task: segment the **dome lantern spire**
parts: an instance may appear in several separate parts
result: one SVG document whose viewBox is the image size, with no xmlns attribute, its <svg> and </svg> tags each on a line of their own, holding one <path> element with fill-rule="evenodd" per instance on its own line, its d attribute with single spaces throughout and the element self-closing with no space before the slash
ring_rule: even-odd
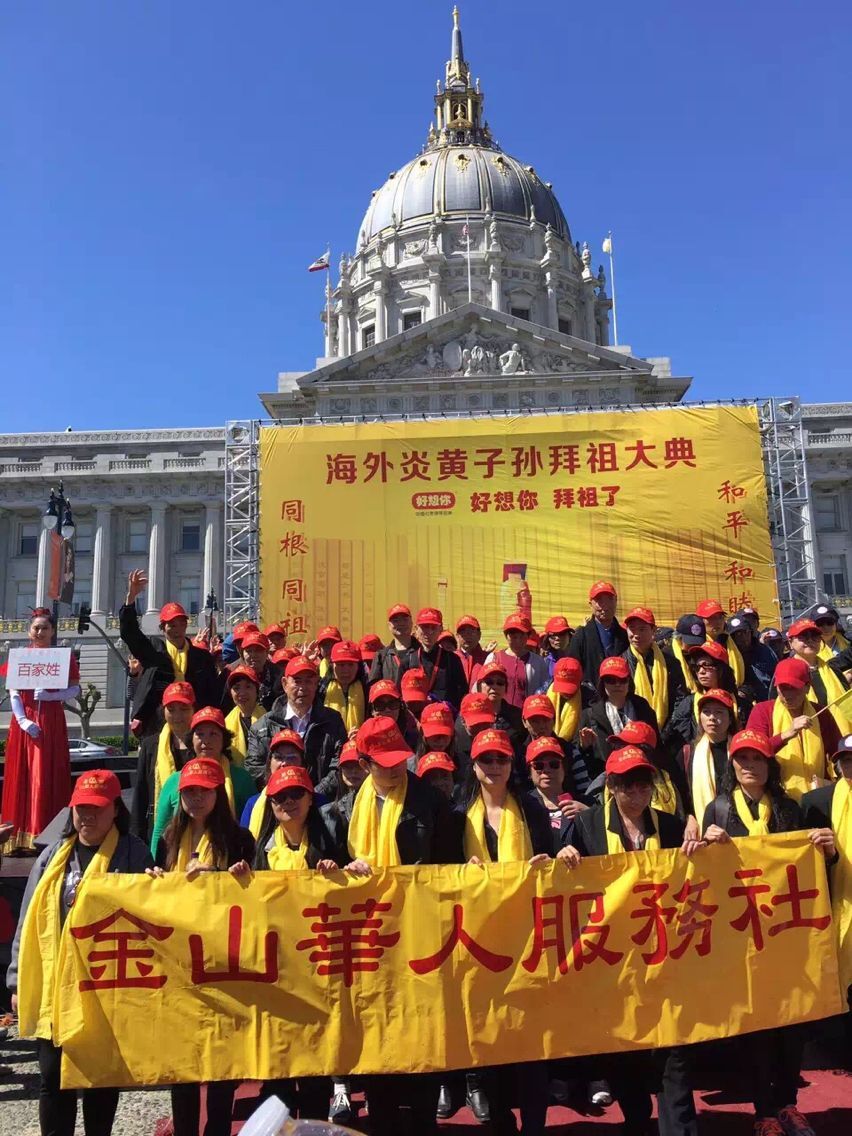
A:
<svg viewBox="0 0 852 1136">
<path fill-rule="evenodd" d="M 487 126 L 483 124 L 483 112 L 484 98 L 477 81 L 474 87 L 471 82 L 470 67 L 464 56 L 459 11 L 457 5 L 453 10 L 453 24 L 451 44 L 451 57 L 446 64 L 444 85 L 442 90 L 440 82 L 434 99 L 436 119 L 434 128 L 430 130 L 426 148 L 433 149 L 449 145 L 476 145 L 496 148 L 492 140 Z"/>
</svg>

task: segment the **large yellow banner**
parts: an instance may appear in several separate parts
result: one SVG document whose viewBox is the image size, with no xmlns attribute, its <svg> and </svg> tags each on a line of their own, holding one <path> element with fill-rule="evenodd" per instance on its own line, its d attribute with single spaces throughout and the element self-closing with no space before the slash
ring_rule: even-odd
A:
<svg viewBox="0 0 852 1136">
<path fill-rule="evenodd" d="M 722 406 L 469 420 L 270 427 L 261 431 L 261 604 L 263 621 L 284 620 L 294 637 L 314 635 L 323 625 L 336 624 L 353 636 L 385 630 L 387 608 L 394 602 L 442 608 L 447 623 L 468 611 L 478 615 L 487 638 L 501 629 L 504 616 L 521 606 L 539 627 L 554 613 L 578 620 L 588 615 L 587 592 L 593 579 L 610 578 L 618 586 L 623 610 L 638 604 L 652 606 L 661 626 L 694 609 L 699 599 L 717 598 L 729 612 L 753 603 L 766 624 L 777 620 L 778 603 L 756 408 Z"/>
<path fill-rule="evenodd" d="M 65 926 L 55 1008 L 54 1037 L 63 1047 L 63 1084 L 78 1087 L 310 1075 L 441 1070 L 694 1042 L 831 1015 L 841 1011 L 835 937 L 823 859 L 803 834 L 788 834 L 704 848 L 690 861 L 677 850 L 595 857 L 573 872 L 557 861 L 538 869 L 524 864 L 399 868 L 381 871 L 368 880 L 309 872 L 259 873 L 244 885 L 226 874 L 205 875 L 190 884 L 182 877 L 100 876 L 85 880 Z"/>
</svg>

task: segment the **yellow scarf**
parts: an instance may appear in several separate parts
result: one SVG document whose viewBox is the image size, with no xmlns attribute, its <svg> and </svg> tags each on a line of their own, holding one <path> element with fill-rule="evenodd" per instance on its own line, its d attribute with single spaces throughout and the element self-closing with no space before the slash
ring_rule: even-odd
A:
<svg viewBox="0 0 852 1136">
<path fill-rule="evenodd" d="M 332 665 L 329 659 L 322 657 L 319 662 L 319 673 L 320 679 L 324 679 L 332 674 Z"/>
<path fill-rule="evenodd" d="M 678 637 L 674 636 L 671 641 L 672 650 L 675 657 L 681 666 L 687 690 L 692 693 L 698 692 L 699 687 L 696 679 L 684 653 L 682 643 Z"/>
<path fill-rule="evenodd" d="M 18 1006 L 20 1036 L 52 1040 L 52 1008 L 61 934 L 60 919 L 60 903 L 66 868 L 78 839 L 73 835 L 60 846 L 47 867 L 34 892 L 25 917 L 20 944 Z M 107 872 L 118 842 L 118 830 L 113 826 L 87 866 L 83 878 Z"/>
<path fill-rule="evenodd" d="M 166 649 L 171 661 L 174 672 L 174 681 L 185 681 L 186 670 L 188 659 L 188 644 L 185 643 L 183 648 L 179 649 L 166 639 L 165 641 Z"/>
<path fill-rule="evenodd" d="M 694 809 L 694 815 L 702 826 L 707 806 L 714 800 L 717 794 L 715 771 L 710 739 L 703 733 L 695 747 L 691 767 L 691 787 Z"/>
<path fill-rule="evenodd" d="M 668 718 L 669 710 L 668 674 L 664 656 L 658 644 L 654 642 L 652 649 L 654 662 L 653 671 L 656 680 L 653 685 L 644 659 L 631 643 L 630 651 L 635 660 L 634 681 L 636 693 L 650 704 L 655 711 L 659 730 L 663 727 Z"/>
<path fill-rule="evenodd" d="M 831 643 L 823 642 L 820 648 L 819 657 L 829 662 L 837 654 L 843 652 L 850 644 L 849 640 L 843 633 L 838 630 L 834 635 Z"/>
<path fill-rule="evenodd" d="M 325 692 L 324 703 L 326 707 L 335 711 L 341 715 L 348 734 L 362 725 L 365 719 L 365 711 L 364 690 L 362 684 L 356 680 L 349 687 L 345 693 L 337 680 L 331 679 Z"/>
<path fill-rule="evenodd" d="M 547 694 L 556 712 L 554 731 L 557 736 L 567 741 L 572 741 L 578 729 L 582 705 L 582 701 L 580 689 L 570 698 L 560 694 L 551 687 Z"/>
<path fill-rule="evenodd" d="M 826 757 L 815 706 L 806 698 L 802 712 L 811 719 L 811 726 L 783 745 L 776 755 L 781 768 L 781 781 L 785 792 L 799 802 L 803 794 L 812 788 L 811 779 L 815 776 L 820 779 L 826 778 Z M 775 699 L 772 716 L 772 736 L 779 735 L 791 726 L 793 718 L 790 712 L 780 699 Z"/>
<path fill-rule="evenodd" d="M 510 792 L 503 808 L 498 836 L 498 862 L 505 863 L 527 861 L 534 855 L 529 832 L 520 805 Z M 492 861 L 485 838 L 486 810 L 484 801 L 480 793 L 470 805 L 466 815 L 464 837 L 464 853 L 467 860 L 476 855 L 483 863 Z"/>
<path fill-rule="evenodd" d="M 226 726 L 233 736 L 230 748 L 233 761 L 240 766 L 244 765 L 245 758 L 247 754 L 247 744 L 242 725 L 240 708 L 236 705 L 227 715 L 225 721 Z M 264 717 L 266 712 L 262 704 L 258 703 L 250 716 L 253 724 Z"/>
<path fill-rule="evenodd" d="M 745 795 L 739 786 L 733 792 L 733 799 L 737 814 L 750 836 L 769 835 L 769 821 L 771 817 L 771 802 L 769 796 L 765 793 L 758 802 L 758 820 L 754 819 L 745 800 Z"/>
<path fill-rule="evenodd" d="M 848 988 L 852 983 L 852 785 L 842 777 L 835 787 L 832 803 L 831 826 L 835 836 L 838 858 L 831 871 L 833 919 L 839 935 L 838 949 L 841 987 L 844 998 Z"/>
<path fill-rule="evenodd" d="M 191 831 L 188 826 L 182 836 L 174 871 L 186 871 L 191 860 L 197 860 L 209 867 L 217 867 L 223 871 L 227 866 L 222 857 L 215 854 L 206 830 L 193 848 Z"/>
<path fill-rule="evenodd" d="M 171 748 L 172 731 L 167 723 L 161 730 L 159 736 L 154 771 L 154 797 L 153 806 L 155 815 L 161 790 L 164 783 L 176 770 L 174 759 Z"/>
<path fill-rule="evenodd" d="M 267 852 L 267 856 L 270 870 L 282 871 L 287 870 L 307 870 L 307 854 L 308 850 L 307 829 L 306 824 L 298 849 L 290 849 L 283 831 L 279 824 L 275 831 L 273 847 Z"/>
<path fill-rule="evenodd" d="M 225 777 L 225 787 L 226 793 L 232 814 L 236 817 L 236 810 L 233 781 L 231 769 L 231 762 L 226 756 L 221 756 L 218 761 Z"/>
<path fill-rule="evenodd" d="M 733 639 L 733 635 L 729 635 L 727 640 L 726 647 L 728 654 L 729 663 L 734 673 L 735 683 L 737 687 L 741 687 L 745 680 L 745 665 L 743 657 L 739 649 Z"/>
<path fill-rule="evenodd" d="M 693 714 L 695 722 L 700 725 L 700 721 L 698 703 L 699 697 L 706 692 L 702 688 L 697 693 L 693 695 Z M 732 719 L 735 725 L 739 723 L 739 710 L 735 695 L 731 695 L 734 703 L 733 710 L 731 711 Z"/>
<path fill-rule="evenodd" d="M 249 829 L 256 841 L 259 839 L 260 833 L 262 828 L 266 810 L 267 798 L 265 787 L 260 793 L 258 798 L 254 805 L 250 816 Z"/>
<path fill-rule="evenodd" d="M 818 658 L 818 673 L 823 682 L 826 694 L 826 702 L 831 705 L 828 711 L 834 719 L 842 737 L 852 733 L 852 704 L 849 700 L 852 696 L 852 692 L 847 689 L 834 671 L 824 659 Z"/>
<path fill-rule="evenodd" d="M 618 853 L 624 853 L 626 850 L 620 835 L 616 832 L 611 831 L 610 826 L 606 823 L 607 817 L 611 825 L 613 816 L 613 810 L 617 810 L 617 805 L 613 799 L 607 808 L 605 804 L 605 829 L 607 845 L 607 854 L 612 855 Z M 644 851 L 660 850 L 661 846 L 659 832 L 659 824 L 656 813 L 652 807 L 651 812 L 654 834 L 645 838 Z"/>
<path fill-rule="evenodd" d="M 407 787 L 407 778 L 384 798 L 380 815 L 372 777 L 368 777 L 359 788 L 354 803 L 348 834 L 348 850 L 353 859 L 360 859 L 377 868 L 399 866 L 401 862 L 396 839 L 396 830 L 402 814 Z"/>
</svg>

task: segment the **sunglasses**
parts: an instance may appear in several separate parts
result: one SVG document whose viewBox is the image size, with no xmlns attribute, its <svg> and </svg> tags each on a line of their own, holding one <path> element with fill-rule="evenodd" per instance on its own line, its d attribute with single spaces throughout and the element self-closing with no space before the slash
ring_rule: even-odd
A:
<svg viewBox="0 0 852 1136">
<path fill-rule="evenodd" d="M 532 769 L 538 772 L 550 771 L 552 772 L 560 770 L 562 767 L 562 762 L 558 759 L 554 759 L 547 761 L 534 761 L 531 765 Z"/>
<path fill-rule="evenodd" d="M 804 631 L 794 637 L 804 642 L 812 642 L 821 638 L 819 631 Z"/>
<path fill-rule="evenodd" d="M 717 670 L 720 664 L 714 660 L 702 659 L 696 663 L 696 670 Z"/>
<path fill-rule="evenodd" d="M 271 798 L 272 802 L 281 806 L 291 802 L 298 802 L 304 799 L 308 792 L 305 788 L 297 787 L 277 794 Z"/>
<path fill-rule="evenodd" d="M 495 755 L 484 755 L 477 758 L 478 763 L 484 766 L 501 765 L 508 765 L 512 763 L 512 758 L 505 755 Z"/>
</svg>

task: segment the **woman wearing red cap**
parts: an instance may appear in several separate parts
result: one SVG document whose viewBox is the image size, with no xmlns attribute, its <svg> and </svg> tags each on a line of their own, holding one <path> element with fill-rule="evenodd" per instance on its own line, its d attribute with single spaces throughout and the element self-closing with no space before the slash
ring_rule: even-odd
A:
<svg viewBox="0 0 852 1136">
<path fill-rule="evenodd" d="M 829 713 L 819 713 L 810 696 L 811 671 L 806 661 L 800 658 L 790 658 L 779 661 L 773 681 L 777 692 L 776 698 L 756 704 L 748 720 L 748 728 L 770 736 L 773 751 L 779 762 L 783 789 L 798 802 L 804 793 L 832 780 L 832 771 L 827 756 L 839 747 L 840 734 L 835 721 Z"/>
<path fill-rule="evenodd" d="M 527 733 L 525 741 L 528 768 L 529 743 L 544 738 L 556 740 L 563 755 L 563 781 L 558 793 L 570 796 L 572 800 L 563 802 L 562 808 L 566 816 L 571 816 L 584 801 L 592 779 L 586 759 L 577 744 L 558 737 L 555 732 L 556 710 L 551 700 L 545 693 L 527 697 L 522 712 L 522 720 Z"/>
<path fill-rule="evenodd" d="M 486 694 L 490 701 L 495 715 L 495 725 L 509 734 L 521 767 L 520 758 L 526 738 L 526 732 L 524 728 L 521 708 L 514 706 L 507 700 L 508 678 L 505 668 L 495 660 L 486 663 L 476 676 L 474 693 Z"/>
<path fill-rule="evenodd" d="M 685 648 L 684 653 L 695 680 L 697 690 L 684 696 L 677 704 L 662 732 L 664 746 L 673 754 L 692 742 L 698 734 L 698 699 L 703 692 L 712 689 L 726 690 L 734 699 L 736 724 L 740 725 L 747 720 L 754 703 L 748 691 L 737 687 L 726 648 L 721 644 L 708 639 L 705 643 Z"/>
<path fill-rule="evenodd" d="M 189 882 L 205 872 L 228 871 L 237 878 L 249 876 L 255 852 L 255 841 L 251 834 L 235 822 L 225 786 L 226 778 L 218 758 L 198 756 L 191 759 L 176 776 L 179 780 L 179 806 L 157 842 L 155 867 L 148 870 L 149 875 L 158 879 L 170 872 L 183 872 Z M 171 1099 L 174 1136 L 198 1136 L 200 1116 L 200 1084 L 189 1083 L 171 1086 Z M 232 1107 L 237 1081 L 207 1082 L 207 1120 L 203 1136 L 230 1136 Z"/>
<path fill-rule="evenodd" d="M 44 850 L 35 862 L 28 878 L 6 977 L 7 986 L 12 993 L 12 1009 L 18 1013 L 20 1036 L 37 1038 L 40 1076 L 39 1113 L 42 1132 L 63 1136 L 74 1136 L 77 1110 L 77 1091 L 60 1089 L 61 1049 L 53 1044 L 51 1019 L 61 930 L 82 879 L 100 873 L 142 873 L 152 865 L 151 854 L 142 841 L 129 833 L 130 816 L 121 798 L 121 786 L 114 772 L 94 769 L 79 776 L 71 796 L 69 817 L 58 841 Z M 85 1090 L 82 1095 L 86 1136 L 110 1136 L 118 1101 L 118 1089 Z"/>
<path fill-rule="evenodd" d="M 694 741 L 682 749 L 681 760 L 685 772 L 687 785 L 687 797 L 686 806 L 692 815 L 700 819 L 704 816 L 707 806 L 716 796 L 729 762 L 729 742 L 735 731 L 733 698 L 727 691 L 721 690 L 701 691 L 697 701 L 699 721 L 699 731 Z"/>
<path fill-rule="evenodd" d="M 270 710 L 280 690 L 283 667 L 270 657 L 271 643 L 269 639 L 264 633 L 257 631 L 248 631 L 243 637 L 239 645 L 240 660 L 229 668 L 232 673 L 238 667 L 252 669 L 257 677 L 258 692 L 257 699 L 263 710 Z M 223 712 L 227 713 L 233 708 L 226 692 L 222 705 Z"/>
<path fill-rule="evenodd" d="M 34 839 L 67 803 L 71 793 L 70 763 L 64 701 L 80 694 L 78 660 L 71 654 L 68 689 L 9 690 L 11 714 L 6 750 L 1 814 L 3 822 L 14 825 L 3 846 L 5 853 L 35 854 Z M 53 644 L 55 625 L 47 608 L 35 609 L 29 627 L 29 647 L 48 648 Z"/>
<path fill-rule="evenodd" d="M 618 734 L 628 722 L 637 721 L 645 723 L 658 730 L 656 716 L 650 704 L 636 693 L 628 663 L 623 656 L 602 659 L 597 680 L 598 700 L 590 703 L 581 713 L 578 739 L 592 776 L 596 778 L 603 773 L 606 760 L 615 747 L 609 739 L 613 734 Z"/>
<path fill-rule="evenodd" d="M 349 640 L 342 640 L 333 645 L 330 652 L 331 674 L 320 684 L 319 695 L 327 709 L 337 712 L 343 721 L 348 736 L 352 737 L 365 720 L 367 701 L 367 688 L 364 669 L 358 644 Z"/>
<path fill-rule="evenodd" d="M 542 640 L 542 656 L 548 664 L 549 679 L 552 681 L 554 668 L 557 661 L 567 656 L 571 641 L 574 634 L 574 629 L 563 615 L 558 615 L 550 618 L 545 625 Z"/>
<path fill-rule="evenodd" d="M 259 699 L 260 691 L 260 682 L 257 671 L 252 665 L 237 665 L 228 672 L 226 686 L 232 705 L 225 718 L 225 724 L 232 736 L 231 751 L 233 760 L 240 765 L 244 764 L 247 753 L 251 727 L 265 715 L 266 711 Z"/>
<path fill-rule="evenodd" d="M 267 787 L 273 773 L 283 766 L 305 767 L 305 751 L 304 742 L 300 735 L 293 730 L 285 729 L 278 732 L 271 740 L 263 780 L 264 786 L 260 793 L 254 795 L 247 801 L 240 818 L 240 824 L 249 829 L 258 844 L 271 830 L 273 823 L 272 813 L 267 797 Z"/>
<path fill-rule="evenodd" d="M 822 633 L 816 623 L 806 618 L 792 624 L 786 633 L 793 656 L 804 660 L 810 669 L 810 696 L 819 708 L 828 707 L 827 712 L 834 718 L 841 736 L 852 732 L 852 696 L 847 694 L 849 686 L 842 672 L 842 664 L 837 664 L 833 657 L 830 662 L 821 655 Z"/>
<path fill-rule="evenodd" d="M 231 733 L 227 728 L 221 711 L 213 707 L 205 707 L 195 713 L 190 723 L 190 742 L 194 757 L 215 760 L 222 770 L 224 781 L 224 790 L 232 815 L 236 817 L 241 815 L 247 801 L 255 792 L 254 783 L 250 775 L 240 766 L 233 763 L 230 758 Z M 155 854 L 160 839 L 168 825 L 178 812 L 180 801 L 179 780 L 180 774 L 176 772 L 163 784 L 156 810 L 151 845 Z"/>
<path fill-rule="evenodd" d="M 424 753 L 439 751 L 445 753 L 454 766 L 455 736 L 455 717 L 448 703 L 434 702 L 426 705 L 421 715 L 419 726 L 420 735 L 416 748 L 416 757 L 422 757 Z"/>
<path fill-rule="evenodd" d="M 370 685 L 368 699 L 371 716 L 389 716 L 395 720 L 406 741 L 413 751 L 416 749 L 420 736 L 417 717 L 403 704 L 402 695 L 398 685 L 387 679 L 379 679 Z M 408 672 L 409 676 L 417 672 Z"/>
<path fill-rule="evenodd" d="M 190 724 L 194 713 L 194 691 L 189 683 L 177 682 L 169 685 L 163 693 L 163 715 L 166 722 L 158 734 L 143 738 L 140 747 L 131 810 L 131 831 L 146 843 L 150 843 L 156 810 L 162 787 L 171 775 L 182 768 L 192 751 L 189 741 Z"/>
<path fill-rule="evenodd" d="M 767 734 L 748 727 L 733 736 L 729 746 L 729 764 L 718 795 L 708 807 L 704 816 L 704 840 L 711 845 L 726 843 L 733 837 L 761 836 L 804 829 L 804 820 L 799 806 L 782 788 L 782 769 L 773 754 L 773 746 Z M 812 1131 L 808 1121 L 796 1108 L 804 1041 L 802 1026 L 796 1025 L 750 1033 L 736 1042 L 748 1072 L 747 1079 L 755 1110 L 755 1136 L 781 1136 Z M 808 833 L 811 842 L 831 861 L 836 855 L 834 836 L 829 828 L 817 828 Z"/>
</svg>

